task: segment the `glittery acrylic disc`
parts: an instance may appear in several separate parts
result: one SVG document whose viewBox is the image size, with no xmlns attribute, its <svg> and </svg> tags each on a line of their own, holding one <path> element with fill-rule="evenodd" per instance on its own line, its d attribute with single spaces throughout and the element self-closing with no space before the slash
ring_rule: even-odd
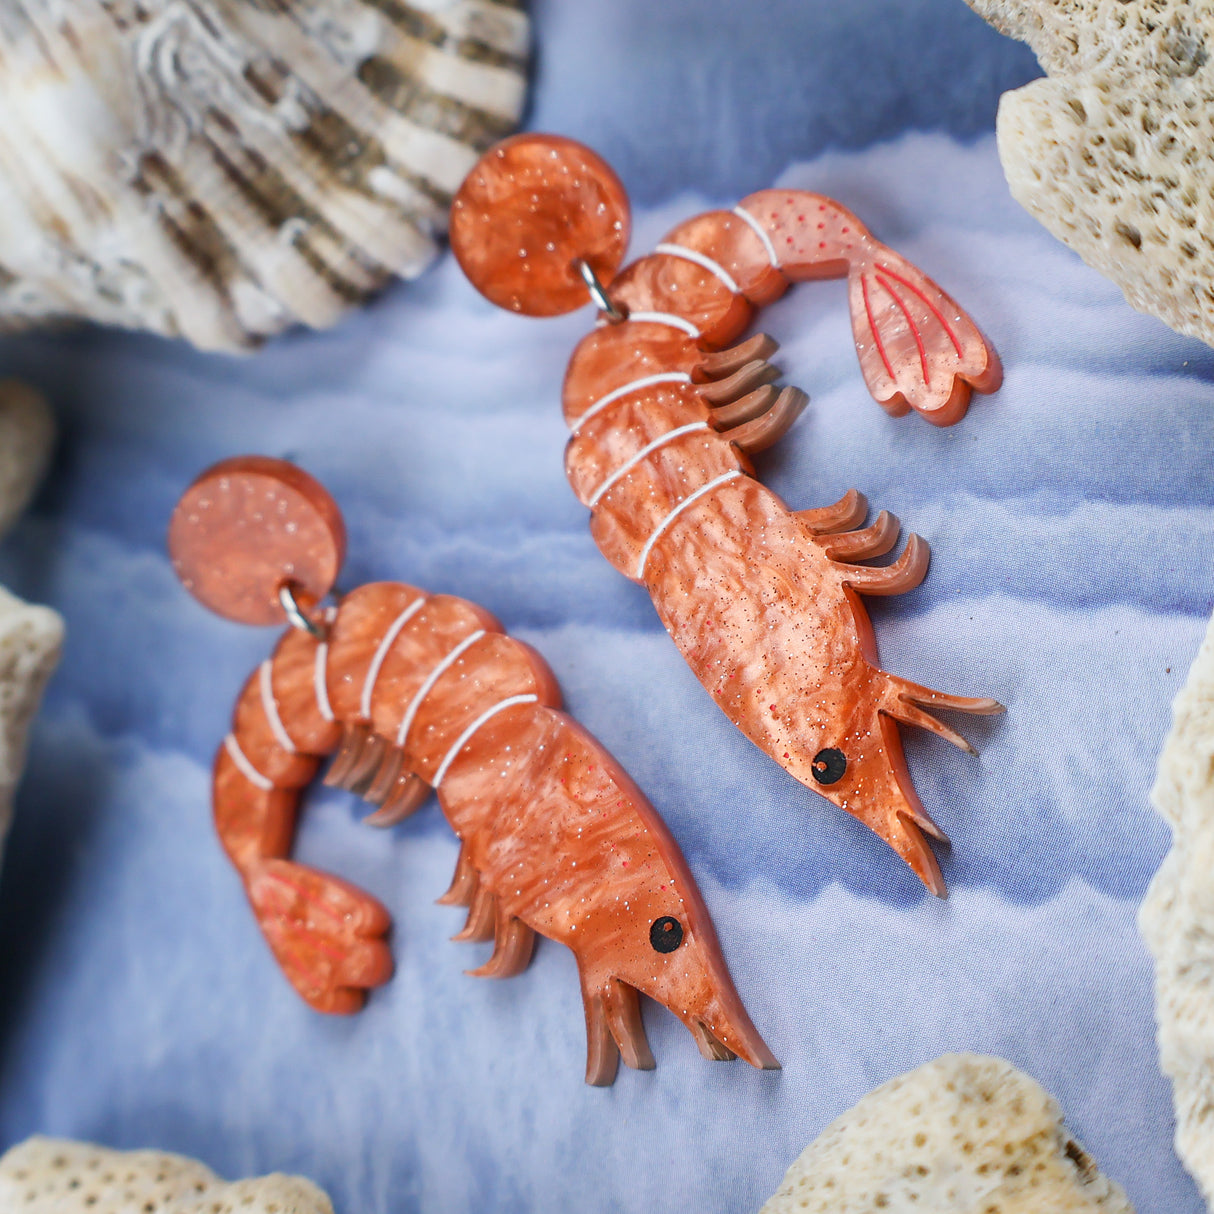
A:
<svg viewBox="0 0 1214 1214">
<path fill-rule="evenodd" d="M 450 241 L 458 262 L 473 285 L 488 299 L 504 309 L 536 316 L 558 315 L 585 305 L 590 297 L 573 263 L 583 258 L 606 285 L 621 264 L 629 236 L 629 210 L 626 192 L 613 170 L 596 154 L 577 142 L 554 135 L 520 135 L 496 145 L 473 168 L 457 193 L 450 216 Z"/>
<path fill-rule="evenodd" d="M 308 474 L 282 460 L 245 455 L 220 462 L 200 475 L 182 496 L 171 518 L 168 541 L 173 567 L 186 588 L 206 606 L 225 618 L 254 625 L 282 624 L 286 618 L 278 597 L 281 586 L 289 582 L 299 603 L 305 608 L 324 597 L 333 586 L 345 554 L 345 531 L 340 512 L 328 492 Z"/>
</svg>

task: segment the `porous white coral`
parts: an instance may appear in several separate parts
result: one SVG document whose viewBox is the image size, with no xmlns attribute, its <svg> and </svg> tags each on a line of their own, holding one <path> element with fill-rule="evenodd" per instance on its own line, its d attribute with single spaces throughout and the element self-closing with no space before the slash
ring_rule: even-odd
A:
<svg viewBox="0 0 1214 1214">
<path fill-rule="evenodd" d="M 790 1167 L 780 1187 L 759 1214 L 1021 1214 L 1134 1214 L 1120 1187 L 1100 1174 L 1094 1162 L 1064 1129 L 1060 1107 L 1041 1086 L 1001 1058 L 958 1053 L 942 1057 L 879 1087 L 831 1124 Z"/>
<path fill-rule="evenodd" d="M 1214 621 L 1173 707 L 1173 724 L 1160 758 L 1151 802 L 1172 828 L 1172 846 L 1153 880 L 1139 912 L 1139 928 L 1155 959 L 1157 1034 L 1162 1068 L 1172 1081 L 1176 1120 L 1175 1145 L 1180 1158 L 1200 1186 L 1209 1205 L 1214 1203 L 1214 867 Z"/>
<path fill-rule="evenodd" d="M 967 0 L 971 7 L 1003 32 L 1029 43 L 1049 77 L 1003 95 L 997 123 L 999 152 L 1013 196 L 1055 235 L 1076 250 L 1086 262 L 1115 281 L 1135 308 L 1158 317 L 1175 329 L 1214 345 L 1214 100 L 1214 5 L 1207 0 Z"/>
<path fill-rule="evenodd" d="M 83 1143 L 35 1137 L 12 1148 L 0 1160 L 0 1209 L 6 1214 L 334 1214 L 329 1198 L 314 1183 L 299 1177 L 277 1174 L 228 1184 L 200 1163 L 182 1156 L 152 1151 L 119 1152 Z"/>
</svg>

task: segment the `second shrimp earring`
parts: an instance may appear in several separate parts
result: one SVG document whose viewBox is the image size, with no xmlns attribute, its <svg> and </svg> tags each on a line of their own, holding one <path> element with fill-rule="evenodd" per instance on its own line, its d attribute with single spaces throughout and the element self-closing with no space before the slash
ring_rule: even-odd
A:
<svg viewBox="0 0 1214 1214">
<path fill-rule="evenodd" d="M 286 976 L 311 1007 L 330 1013 L 353 1013 L 391 974 L 388 913 L 378 901 L 348 883 L 289 858 L 299 800 L 325 755 L 338 751 L 325 782 L 348 788 L 380 807 L 369 821 L 391 826 L 421 806 L 433 791 L 462 844 L 452 886 L 438 901 L 469 908 L 459 941 L 495 941 L 492 956 L 471 974 L 506 979 L 528 966 L 536 933 L 567 945 L 577 957 L 588 1033 L 587 1083 L 611 1084 L 621 1055 L 632 1068 L 653 1068 L 637 996 L 643 992 L 679 1016 L 709 1060 L 743 1059 L 764 1070 L 779 1066 L 751 1022 L 730 978 L 706 909 L 687 864 L 659 815 L 601 744 L 560 708 L 560 693 L 552 673 L 534 649 L 506 635 L 488 611 L 465 600 L 390 582 L 361 585 L 325 611 L 315 605 L 332 587 L 344 554 L 344 528 L 337 507 L 322 485 L 290 463 L 262 457 L 238 457 L 210 468 L 186 491 L 173 515 L 168 541 L 175 568 L 188 590 L 207 607 L 240 623 L 293 625 L 246 684 L 215 762 L 212 805 L 221 842 L 243 881 L 257 920 Z"/>
<path fill-rule="evenodd" d="M 933 893 L 944 895 L 944 878 L 923 834 L 945 838 L 920 804 L 906 768 L 897 722 L 926 729 L 969 751 L 969 744 L 929 710 L 990 714 L 1003 710 L 995 700 L 946 695 L 880 670 L 870 622 L 859 595 L 897 595 L 918 586 L 927 572 L 928 546 L 914 534 L 894 564 L 875 568 L 853 562 L 888 553 L 898 541 L 899 523 L 884 510 L 865 528 L 866 502 L 855 490 L 833 505 L 794 512 L 755 479 L 747 456 L 779 440 L 808 402 L 804 392 L 773 386 L 775 341 L 761 333 L 735 346 L 757 307 L 776 299 L 792 281 L 846 275 L 860 367 L 873 396 L 894 416 L 914 410 L 936 425 L 953 424 L 965 413 L 972 390 L 991 392 L 1001 380 L 998 358 L 968 316 L 917 268 L 876 240 L 852 214 L 828 198 L 800 191 L 766 189 L 729 211 L 710 211 L 678 226 L 655 250 L 617 274 L 628 241 L 628 203 L 619 178 L 593 151 L 560 136 L 526 135 L 507 140 L 486 154 L 461 186 L 451 216 L 451 246 L 474 287 L 507 310 L 544 317 L 570 311 L 595 299 L 601 324 L 576 347 L 564 380 L 563 409 L 572 432 L 565 467 L 575 493 L 592 511 L 591 532 L 602 553 L 627 577 L 646 586 L 669 633 L 715 702 L 749 738 L 799 780 L 866 824 L 897 851 Z"/>
</svg>

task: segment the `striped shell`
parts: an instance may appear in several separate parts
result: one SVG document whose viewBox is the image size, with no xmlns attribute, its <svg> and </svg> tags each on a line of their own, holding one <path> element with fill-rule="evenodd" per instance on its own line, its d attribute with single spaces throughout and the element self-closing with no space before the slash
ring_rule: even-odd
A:
<svg viewBox="0 0 1214 1214">
<path fill-rule="evenodd" d="M 529 24 L 518 0 L 6 0 L 0 6 L 0 325 L 11 328 L 70 316 L 187 339 L 201 348 L 232 350 L 253 345 L 297 322 L 324 327 L 395 275 L 416 276 L 432 259 L 451 198 L 480 153 L 515 127 L 524 103 Z"/>
</svg>

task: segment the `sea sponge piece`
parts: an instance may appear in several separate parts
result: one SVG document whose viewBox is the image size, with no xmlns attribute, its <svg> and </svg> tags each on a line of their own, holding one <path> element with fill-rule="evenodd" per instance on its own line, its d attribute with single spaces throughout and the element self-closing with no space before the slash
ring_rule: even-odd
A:
<svg viewBox="0 0 1214 1214">
<path fill-rule="evenodd" d="M 1214 699 L 1214 621 L 1173 705 L 1173 724 L 1161 754 L 1151 798 L 1155 808 L 1172 828 L 1172 846 L 1151 883 L 1139 912 L 1139 928 L 1155 959 L 1157 1037 L 1162 1070 L 1171 1078 L 1176 1119 L 1175 1145 L 1179 1157 L 1198 1183 L 1208 1204 L 1214 1207 L 1214 876 Z"/>
<path fill-rule="evenodd" d="M 0 1160 L 0 1210 L 7 1214 L 333 1214 L 332 1204 L 323 1191 L 307 1179 L 278 1174 L 226 1184 L 202 1164 L 183 1156 L 153 1151 L 120 1152 L 84 1143 L 35 1137 L 10 1149 Z"/>
<path fill-rule="evenodd" d="M 1214 345 L 1214 161 L 1208 151 L 1214 144 L 1214 7 L 1209 0 L 966 0 L 973 9 L 1001 31 L 1028 43 L 1050 77 L 1003 95 L 997 118 L 998 149 L 1012 195 L 1056 236 L 1077 251 L 1086 262 L 1118 283 L 1133 308 L 1156 316 L 1176 330 Z"/>
<path fill-rule="evenodd" d="M 44 686 L 58 662 L 63 642 L 64 620 L 50 608 L 29 605 L 0 587 L 0 850 L 11 821 L 14 792 L 25 760 L 29 727 L 39 705 Z M 27 504 L 45 470 L 54 443 L 55 427 L 50 408 L 39 392 L 17 381 L 0 380 L 0 535 L 6 532 Z"/>
<path fill-rule="evenodd" d="M 31 498 L 46 469 L 55 438 L 55 426 L 51 410 L 44 397 L 30 386 L 15 380 L 0 380 L 0 536 L 6 533 Z"/>
<path fill-rule="evenodd" d="M 25 761 L 29 729 L 38 708 L 44 687 L 60 658 L 64 633 L 63 619 L 51 608 L 27 604 L 0 586 L 0 847 L 11 821 L 14 795 Z"/>
<path fill-rule="evenodd" d="M 1133 1209 L 1120 1187 L 1100 1174 L 1094 1162 L 1064 1129 L 1060 1107 L 1040 1085 L 1000 1058 L 970 1054 L 946 1055 L 876 1089 L 834 1122 L 796 1160 L 761 1214 L 1002 1214 L 1133 1214 Z"/>
</svg>

